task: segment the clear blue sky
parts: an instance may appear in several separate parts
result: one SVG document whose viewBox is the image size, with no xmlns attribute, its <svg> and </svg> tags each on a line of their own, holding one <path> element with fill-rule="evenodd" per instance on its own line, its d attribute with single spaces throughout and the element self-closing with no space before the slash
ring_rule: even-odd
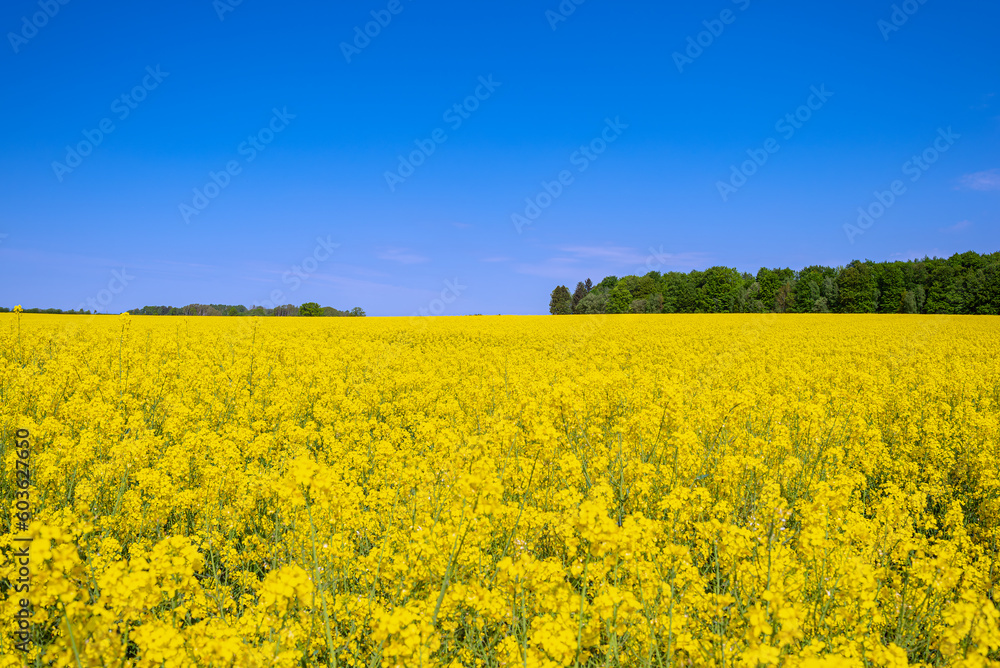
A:
<svg viewBox="0 0 1000 668">
<path fill-rule="evenodd" d="M 1000 249 L 1000 5 L 984 0 L 914 0 L 893 17 L 893 2 L 767 3 L 760 0 L 712 0 L 683 3 L 586 1 L 579 5 L 553 0 L 463 2 L 412 0 L 329 3 L 300 0 L 182 0 L 166 3 L 6 0 L 0 10 L 0 121 L 0 305 L 70 308 L 99 298 L 110 313 L 150 304 L 224 303 L 261 304 L 278 290 L 279 302 L 365 307 L 369 315 L 408 315 L 433 307 L 441 313 L 546 313 L 551 288 L 587 278 L 724 265 L 741 268 L 844 264 L 854 258 L 880 260 Z M 896 181 L 906 189 L 859 235 L 844 231 Z M 753 156 L 768 159 L 746 179 L 731 172 Z M 934 164 L 907 162 L 927 151 Z M 417 167 L 399 166 L 414 150 Z M 548 206 L 535 212 L 525 198 Z"/>
</svg>

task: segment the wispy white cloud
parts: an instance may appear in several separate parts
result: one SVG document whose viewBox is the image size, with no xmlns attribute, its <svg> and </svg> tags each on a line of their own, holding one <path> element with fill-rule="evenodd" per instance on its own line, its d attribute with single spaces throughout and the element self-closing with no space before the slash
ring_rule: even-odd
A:
<svg viewBox="0 0 1000 668">
<path fill-rule="evenodd" d="M 423 289 L 415 288 L 388 283 L 359 279 L 347 276 L 325 273 L 318 273 L 310 276 L 310 280 L 314 280 L 318 283 L 324 283 L 337 286 L 344 289 L 350 293 L 361 291 L 386 295 L 401 294 L 424 298 L 435 293 Z"/>
<path fill-rule="evenodd" d="M 428 262 L 428 258 L 413 252 L 407 249 L 395 248 L 390 248 L 376 253 L 379 259 L 395 262 L 406 265 Z"/>
<path fill-rule="evenodd" d="M 253 283 L 274 284 L 273 278 L 254 275 L 242 275 L 236 277 L 240 280 L 249 283 Z"/>
<path fill-rule="evenodd" d="M 989 191 L 1000 190 L 1000 169 L 992 169 L 963 175 L 960 179 L 960 183 L 959 188 L 981 191 Z"/>
<path fill-rule="evenodd" d="M 272 277 L 264 280 L 275 280 L 275 277 L 282 276 L 292 272 L 295 267 L 301 269 L 302 261 L 284 265 L 271 262 L 264 263 L 258 262 L 248 262 L 247 267 L 252 271 Z M 381 278 L 386 278 L 392 275 L 386 272 L 377 270 L 359 265 L 336 262 L 339 271 L 358 276 Z"/>
<path fill-rule="evenodd" d="M 537 263 L 519 263 L 515 268 L 516 273 L 543 277 L 562 280 L 570 280 L 577 276 L 581 271 L 581 267 L 577 264 L 577 260 L 573 258 L 558 257 L 556 258 L 550 258 Z"/>
<path fill-rule="evenodd" d="M 570 254 L 573 260 L 595 260 L 614 265 L 628 265 L 640 263 L 646 260 L 646 255 L 632 248 L 613 246 L 571 246 L 559 248 L 562 252 Z"/>
<path fill-rule="evenodd" d="M 523 263 L 516 266 L 515 271 L 519 273 L 559 279 L 568 279 L 585 274 L 599 275 L 603 272 L 625 274 L 643 275 L 651 271 L 667 271 L 679 269 L 689 269 L 704 265 L 709 257 L 705 254 L 692 252 L 674 253 L 666 253 L 661 245 L 658 249 L 651 247 L 644 252 L 636 248 L 616 246 L 568 246 L 558 248 L 560 255 L 535 263 Z"/>
<path fill-rule="evenodd" d="M 889 254 L 889 259 L 901 261 L 916 260 L 920 260 L 926 257 L 935 258 L 945 257 L 950 254 L 944 252 L 937 248 L 926 250 L 909 250 L 902 252 L 897 252 Z"/>
<path fill-rule="evenodd" d="M 604 263 L 600 266 L 627 267 L 653 267 L 645 271 L 666 268 L 693 268 L 704 265 L 708 259 L 708 255 L 704 253 L 690 252 L 673 253 L 667 252 L 661 244 L 658 248 L 650 247 L 644 251 L 628 247 L 604 246 L 595 247 L 591 246 L 582 246 L 564 247 L 560 249 L 575 258 L 590 263 Z"/>
<path fill-rule="evenodd" d="M 962 220 L 950 226 L 944 228 L 940 228 L 940 231 L 946 233 L 957 233 L 972 227 L 972 223 L 968 220 Z"/>
</svg>

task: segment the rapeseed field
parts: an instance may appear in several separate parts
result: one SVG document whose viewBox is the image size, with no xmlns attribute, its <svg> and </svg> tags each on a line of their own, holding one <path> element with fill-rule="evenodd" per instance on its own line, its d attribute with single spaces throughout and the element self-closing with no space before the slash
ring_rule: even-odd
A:
<svg viewBox="0 0 1000 668">
<path fill-rule="evenodd" d="M 0 314 L 0 494 L 5 506 L 0 577 L 0 667 L 527 666 L 1000 666 L 1000 320 L 983 316 L 743 315 L 413 318 L 224 318 Z"/>
</svg>

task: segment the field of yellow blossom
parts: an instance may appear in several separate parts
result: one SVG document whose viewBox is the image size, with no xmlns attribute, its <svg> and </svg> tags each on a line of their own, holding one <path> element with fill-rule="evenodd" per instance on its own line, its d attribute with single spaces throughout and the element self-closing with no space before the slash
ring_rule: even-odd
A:
<svg viewBox="0 0 1000 668">
<path fill-rule="evenodd" d="M 959 316 L 747 315 L 408 318 L 213 318 L 0 314 L 0 495 L 6 508 L 0 528 L 0 667 L 19 666 L 366 666 L 1000 666 L 1000 318 Z"/>
</svg>

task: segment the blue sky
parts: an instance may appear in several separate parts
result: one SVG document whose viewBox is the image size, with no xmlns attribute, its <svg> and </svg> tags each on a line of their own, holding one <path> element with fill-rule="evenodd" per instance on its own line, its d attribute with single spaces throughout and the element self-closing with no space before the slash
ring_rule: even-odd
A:
<svg viewBox="0 0 1000 668">
<path fill-rule="evenodd" d="M 1000 40 L 1000 6 L 986 0 L 808 3 L 717 0 L 676 3 L 536 0 L 512 3 L 405 0 L 332 3 L 301 0 L 182 0 L 157 6 L 121 1 L 7 0 L 0 11 L 0 121 L 0 304 L 68 308 L 91 302 L 112 313 L 149 304 L 307 302 L 366 309 L 369 315 L 410 315 L 432 307 L 446 316 L 470 313 L 546 313 L 552 287 L 605 276 L 728 265 L 755 272 L 759 266 L 803 266 L 1000 250 Z M 877 215 L 858 225 L 859 207 Z"/>
</svg>

